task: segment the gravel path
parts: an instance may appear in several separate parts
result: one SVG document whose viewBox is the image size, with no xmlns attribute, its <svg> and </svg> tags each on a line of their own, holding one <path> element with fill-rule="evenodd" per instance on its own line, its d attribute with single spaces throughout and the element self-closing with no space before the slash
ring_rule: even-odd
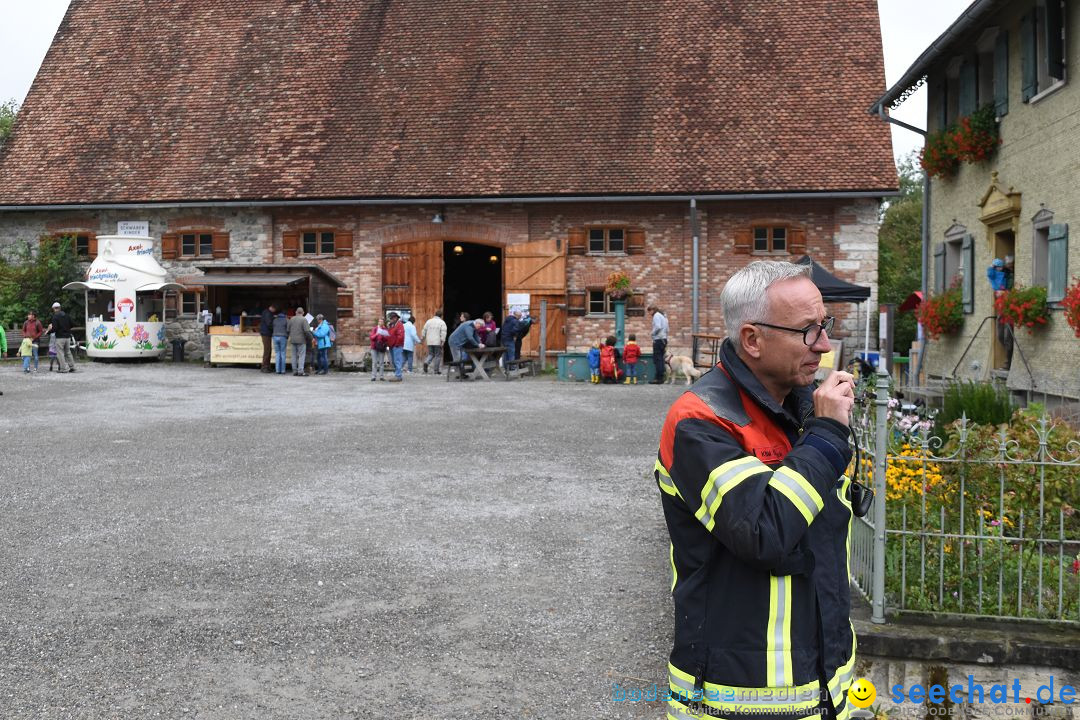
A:
<svg viewBox="0 0 1080 720">
<path fill-rule="evenodd" d="M 681 389 L 651 386 L 632 388 L 559 383 L 540 378 L 508 383 L 448 383 L 414 374 L 401 384 L 371 383 L 362 373 L 303 378 L 197 365 L 81 363 L 79 374 L 23 374 L 9 362 L 0 367 L 5 442 L 0 533 L 0 718 L 659 718 L 660 703 L 612 702 L 612 686 L 664 686 L 671 627 L 667 536 L 651 471 L 663 413 Z"/>
</svg>

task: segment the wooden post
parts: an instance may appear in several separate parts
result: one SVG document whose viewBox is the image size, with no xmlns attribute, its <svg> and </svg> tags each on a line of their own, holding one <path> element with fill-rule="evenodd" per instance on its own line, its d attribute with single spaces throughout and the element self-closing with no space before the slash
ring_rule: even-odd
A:
<svg viewBox="0 0 1080 720">
<path fill-rule="evenodd" d="M 546 369 L 546 339 L 547 317 L 547 299 L 541 299 L 540 304 L 540 337 L 539 344 L 540 366 L 542 371 Z"/>
</svg>

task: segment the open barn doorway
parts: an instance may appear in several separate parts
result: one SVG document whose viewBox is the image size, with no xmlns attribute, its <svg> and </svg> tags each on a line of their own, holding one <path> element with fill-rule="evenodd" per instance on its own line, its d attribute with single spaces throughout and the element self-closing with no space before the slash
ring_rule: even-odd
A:
<svg viewBox="0 0 1080 720">
<path fill-rule="evenodd" d="M 468 312 L 472 319 L 480 318 L 484 312 L 489 311 L 494 315 L 496 324 L 502 325 L 503 293 L 503 252 L 501 247 L 451 241 L 443 243 L 443 305 L 448 328 L 454 328 L 457 324 L 457 318 L 462 311 Z"/>
</svg>

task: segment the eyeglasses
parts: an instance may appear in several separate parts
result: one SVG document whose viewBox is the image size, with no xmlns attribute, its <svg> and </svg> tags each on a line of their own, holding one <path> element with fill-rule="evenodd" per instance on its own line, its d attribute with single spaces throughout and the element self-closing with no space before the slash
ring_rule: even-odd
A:
<svg viewBox="0 0 1080 720">
<path fill-rule="evenodd" d="M 780 326 L 762 322 L 752 322 L 748 324 L 763 326 L 780 330 L 802 334 L 804 344 L 808 346 L 812 346 L 818 342 L 822 332 L 826 334 L 830 334 L 835 322 L 835 317 L 826 317 L 822 323 L 818 324 L 811 324 L 799 329 Z"/>
</svg>

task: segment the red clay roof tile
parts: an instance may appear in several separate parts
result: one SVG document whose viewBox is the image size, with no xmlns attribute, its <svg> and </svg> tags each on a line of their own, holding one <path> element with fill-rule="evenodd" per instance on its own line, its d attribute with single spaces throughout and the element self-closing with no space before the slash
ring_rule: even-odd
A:
<svg viewBox="0 0 1080 720">
<path fill-rule="evenodd" d="M 74 0 L 19 115 L 15 131 L 0 159 L 0 204 L 28 204 L 382 197 L 432 197 L 880 190 L 896 187 L 888 126 L 864 111 L 885 87 L 876 0 L 793 0 L 549 0 L 545 2 L 412 0 L 183 0 L 131 3 L 114 0 Z"/>
</svg>

